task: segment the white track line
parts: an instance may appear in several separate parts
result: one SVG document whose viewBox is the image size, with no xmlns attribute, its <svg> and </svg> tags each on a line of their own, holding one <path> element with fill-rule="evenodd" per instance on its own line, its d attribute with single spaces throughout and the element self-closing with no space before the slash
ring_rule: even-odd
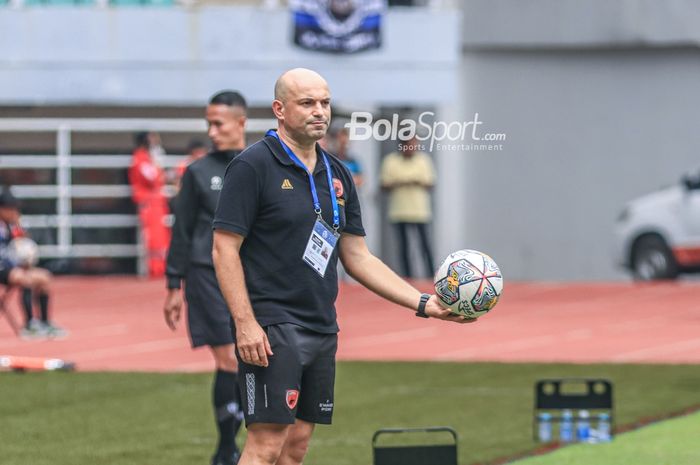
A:
<svg viewBox="0 0 700 465">
<path fill-rule="evenodd" d="M 193 362 L 175 366 L 171 369 L 166 370 L 168 371 L 185 372 L 202 372 L 214 370 L 215 366 L 213 360 L 209 361 Z"/>
<path fill-rule="evenodd" d="M 616 362 L 635 361 L 644 361 L 660 355 L 667 355 L 676 354 L 688 350 L 700 348 L 700 338 L 681 341 L 668 344 L 660 345 L 643 349 L 621 353 L 614 356 L 611 359 Z"/>
<path fill-rule="evenodd" d="M 444 353 L 437 356 L 434 360 L 458 360 L 467 357 L 471 357 L 486 353 L 491 357 L 495 353 L 501 353 L 552 345 L 552 343 L 559 338 L 552 335 L 545 335 L 541 336 L 512 340 L 507 342 L 487 345 L 480 345 L 477 347 L 472 347 Z"/>
<path fill-rule="evenodd" d="M 125 324 L 115 324 L 111 325 L 99 326 L 91 328 L 84 328 L 77 330 L 69 330 L 69 338 L 85 340 L 96 338 L 112 336 L 119 336 L 129 333 L 129 326 Z M 0 348 L 4 349 L 9 348 L 25 348 L 29 344 L 35 345 L 42 342 L 53 341 L 49 338 L 24 339 L 11 335 L 13 336 L 0 342 Z"/>
<path fill-rule="evenodd" d="M 130 327 L 126 324 L 113 324 L 115 325 L 100 326 L 92 328 L 85 328 L 78 330 L 70 331 L 71 336 L 76 336 L 82 338 L 90 338 L 99 337 L 116 336 L 128 334 Z"/>
<path fill-rule="evenodd" d="M 357 337 L 352 337 L 348 339 L 339 339 L 344 351 L 350 348 L 354 349 L 372 346 L 395 343 L 419 339 L 425 339 L 433 337 L 438 334 L 437 328 L 431 327 L 415 329 L 394 332 L 384 333 L 376 335 Z"/>
<path fill-rule="evenodd" d="M 61 357 L 74 361 L 78 363 L 82 361 L 91 361 L 118 356 L 148 353 L 172 350 L 183 347 L 183 341 L 180 339 L 165 339 L 139 343 L 94 350 L 89 350 L 65 354 Z"/>
</svg>

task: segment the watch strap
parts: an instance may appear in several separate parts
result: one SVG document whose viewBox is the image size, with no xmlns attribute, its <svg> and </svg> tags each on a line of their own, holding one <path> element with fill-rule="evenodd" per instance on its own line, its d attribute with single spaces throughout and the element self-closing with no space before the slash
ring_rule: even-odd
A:
<svg viewBox="0 0 700 465">
<path fill-rule="evenodd" d="M 429 318 L 429 317 L 425 312 L 425 308 L 427 303 L 431 296 L 430 294 L 425 293 L 421 294 L 421 295 L 417 311 L 415 314 L 418 317 L 425 318 Z"/>
</svg>

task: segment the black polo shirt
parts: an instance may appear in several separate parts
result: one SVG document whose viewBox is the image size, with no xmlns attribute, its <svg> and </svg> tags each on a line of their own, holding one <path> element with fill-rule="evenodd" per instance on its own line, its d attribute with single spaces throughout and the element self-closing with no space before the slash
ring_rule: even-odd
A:
<svg viewBox="0 0 700 465">
<path fill-rule="evenodd" d="M 167 288 L 180 288 L 181 281 L 186 276 L 190 264 L 213 268 L 212 255 L 212 233 L 211 226 L 223 183 L 222 179 L 229 162 L 241 152 L 237 151 L 214 151 L 189 165 L 182 176 L 181 187 L 172 204 L 172 210 L 175 220 L 172 230 L 172 235 L 166 263 Z"/>
<path fill-rule="evenodd" d="M 228 166 L 213 223 L 213 227 L 245 236 L 240 252 L 248 292 L 256 318 L 262 326 L 283 323 L 293 323 L 320 333 L 336 333 L 338 329 L 334 304 L 338 290 L 337 268 L 338 246 L 334 249 L 324 278 L 303 261 L 303 254 L 316 219 L 308 177 L 303 169 L 294 164 L 275 137 L 267 136 L 243 152 Z M 365 236 L 357 192 L 350 173 L 343 163 L 332 155 L 328 155 L 340 212 L 340 232 Z M 333 216 L 325 165 L 317 144 L 318 159 L 313 174 L 325 222 L 332 226 Z"/>
</svg>

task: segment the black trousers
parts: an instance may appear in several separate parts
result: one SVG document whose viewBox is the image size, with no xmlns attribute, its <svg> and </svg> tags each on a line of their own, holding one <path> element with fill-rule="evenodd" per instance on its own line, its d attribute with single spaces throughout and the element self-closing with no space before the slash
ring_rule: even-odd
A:
<svg viewBox="0 0 700 465">
<path fill-rule="evenodd" d="M 414 223 L 400 222 L 395 223 L 399 238 L 399 244 L 403 277 L 412 278 L 411 264 L 408 240 L 408 230 L 413 229 L 417 230 L 424 263 L 426 267 L 426 275 L 431 278 L 435 272 L 431 248 L 427 235 L 427 223 Z"/>
</svg>

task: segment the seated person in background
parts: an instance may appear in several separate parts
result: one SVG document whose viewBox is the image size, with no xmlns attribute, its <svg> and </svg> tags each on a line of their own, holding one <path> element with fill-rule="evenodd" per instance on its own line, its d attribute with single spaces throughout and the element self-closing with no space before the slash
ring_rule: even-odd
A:
<svg viewBox="0 0 700 465">
<path fill-rule="evenodd" d="M 8 186 L 0 186 L 0 285 L 13 286 L 21 290 L 21 303 L 25 313 L 26 323 L 21 332 L 22 337 L 44 336 L 53 337 L 62 337 L 66 335 L 66 331 L 53 324 L 49 319 L 49 288 L 52 276 L 49 271 L 29 265 L 19 264 L 13 261 L 9 252 L 11 241 L 16 238 L 26 236 L 19 224 L 20 213 L 18 201 L 12 194 Z M 33 302 L 34 298 L 38 302 L 40 311 L 40 320 L 33 318 Z"/>
</svg>

